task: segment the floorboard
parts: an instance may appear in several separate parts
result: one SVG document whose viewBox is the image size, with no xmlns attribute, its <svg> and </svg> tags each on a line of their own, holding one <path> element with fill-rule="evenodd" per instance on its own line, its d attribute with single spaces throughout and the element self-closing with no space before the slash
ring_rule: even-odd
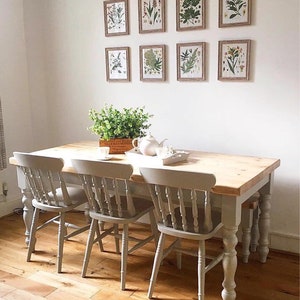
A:
<svg viewBox="0 0 300 300">
<path fill-rule="evenodd" d="M 54 300 L 58 299 L 77 300 L 85 299 L 126 300 L 146 300 L 155 247 L 154 243 L 147 245 L 129 256 L 128 261 L 126 291 L 120 291 L 120 256 L 114 252 L 114 241 L 111 237 L 107 237 L 104 242 L 105 252 L 100 252 L 98 247 L 94 245 L 86 278 L 80 277 L 87 235 L 87 231 L 65 243 L 62 274 L 56 273 L 56 259 L 57 229 L 56 225 L 52 225 L 43 230 L 38 232 L 36 251 L 32 256 L 32 262 L 26 262 L 27 251 L 24 240 L 24 226 L 22 216 L 14 214 L 0 219 L 0 299 L 31 299 L 43 299 Z M 237 294 L 237 299 L 246 300 L 299 300 L 299 256 L 274 251 L 270 251 L 267 262 L 263 264 L 259 263 L 257 253 L 252 253 L 248 264 L 242 264 L 241 259 L 241 248 L 238 244 L 238 269 L 236 274 Z M 181 271 L 176 268 L 175 254 L 171 254 L 164 262 L 160 269 L 154 293 L 154 298 L 162 300 L 177 299 L 197 299 L 197 278 L 196 269 L 197 259 L 189 256 L 183 256 L 183 266 Z M 212 300 L 221 299 L 223 274 L 222 265 L 220 264 L 206 274 L 206 300 Z M 222 242 L 217 239 L 207 242 L 207 252 L 213 253 L 222 247 Z M 150 229 L 145 225 L 138 224 L 131 228 L 139 235 L 143 235 Z M 84 217 L 78 213 L 71 213 L 69 221 L 78 221 L 84 224 Z M 42 214 L 41 219 L 47 218 L 48 214 Z"/>
</svg>

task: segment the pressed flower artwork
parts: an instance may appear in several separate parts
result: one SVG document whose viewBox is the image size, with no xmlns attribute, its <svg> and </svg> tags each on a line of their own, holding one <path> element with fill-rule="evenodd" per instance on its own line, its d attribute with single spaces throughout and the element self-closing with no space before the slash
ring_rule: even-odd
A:
<svg viewBox="0 0 300 300">
<path fill-rule="evenodd" d="M 205 42 L 199 42 L 197 43 L 185 43 L 177 44 L 177 81 L 198 81 L 205 80 Z"/>
<path fill-rule="evenodd" d="M 219 53 L 218 76 L 218 80 L 249 80 L 250 53 L 250 49 L 251 41 L 249 40 L 234 40 L 230 41 L 219 41 Z"/>
<path fill-rule="evenodd" d="M 139 12 L 139 32 L 142 33 L 161 32 L 165 31 L 165 0 L 138 0 Z"/>
<path fill-rule="evenodd" d="M 107 81 L 130 81 L 129 56 L 129 47 L 117 47 L 115 48 L 106 48 L 105 50 L 106 62 L 106 73 Z"/>
<path fill-rule="evenodd" d="M 191 30 L 204 29 L 205 27 L 205 0 L 176 0 L 176 27 L 177 31 Z"/>
<path fill-rule="evenodd" d="M 105 32 L 105 36 L 127 35 L 129 32 L 128 27 L 129 29 L 128 20 L 128 0 L 110 0 L 108 1 L 104 1 L 104 12 Z"/>
<path fill-rule="evenodd" d="M 250 18 L 251 16 L 250 12 L 251 10 L 251 0 L 219 0 L 219 27 L 240 26 L 245 25 L 249 25 L 251 22 Z"/>
<path fill-rule="evenodd" d="M 165 45 L 153 45 L 149 46 L 140 46 L 140 81 L 164 81 L 166 76 L 165 73 L 166 64 L 165 59 Z"/>
</svg>

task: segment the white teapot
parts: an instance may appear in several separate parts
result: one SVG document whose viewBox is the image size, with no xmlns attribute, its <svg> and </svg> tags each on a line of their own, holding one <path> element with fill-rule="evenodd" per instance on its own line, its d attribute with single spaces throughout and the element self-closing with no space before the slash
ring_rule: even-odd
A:
<svg viewBox="0 0 300 300">
<path fill-rule="evenodd" d="M 140 138 L 141 137 L 133 139 L 132 144 L 134 148 L 140 151 L 143 155 L 152 156 L 156 155 L 156 149 L 163 146 L 163 144 L 166 139 L 165 139 L 159 143 L 150 133 L 145 136 L 146 137 Z"/>
</svg>

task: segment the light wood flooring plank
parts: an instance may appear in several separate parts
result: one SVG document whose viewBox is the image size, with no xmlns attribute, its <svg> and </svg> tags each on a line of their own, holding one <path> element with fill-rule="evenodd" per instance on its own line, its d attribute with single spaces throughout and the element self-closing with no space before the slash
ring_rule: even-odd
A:
<svg viewBox="0 0 300 300">
<path fill-rule="evenodd" d="M 38 240 L 36 246 L 37 252 L 33 254 L 31 262 L 26 262 L 27 251 L 24 241 L 24 227 L 22 216 L 12 215 L 0 219 L 0 299 L 43 299 L 54 300 L 58 299 L 75 300 L 89 299 L 94 300 L 147 300 L 147 291 L 152 268 L 155 247 L 154 243 L 145 246 L 128 257 L 127 283 L 125 292 L 120 290 L 120 255 L 115 253 L 114 239 L 110 237 L 106 238 L 104 242 L 105 252 L 101 253 L 98 246 L 94 244 L 86 278 L 81 278 L 81 271 L 87 236 L 87 232 L 73 238 L 65 243 L 62 274 L 56 274 L 57 227 L 52 225 L 38 233 Z M 237 300 L 299 300 L 299 256 L 271 251 L 265 264 L 258 263 L 258 253 L 252 253 L 248 264 L 242 264 L 241 259 L 241 248 L 238 244 L 238 267 L 236 275 L 237 291 Z M 181 271 L 177 270 L 176 265 L 175 254 L 172 253 L 161 266 L 154 292 L 155 299 L 160 300 L 174 299 L 184 300 L 197 298 L 197 258 L 183 255 L 183 266 Z M 221 296 L 223 276 L 223 269 L 221 263 L 206 274 L 206 300 L 220 300 Z M 216 239 L 207 242 L 207 251 L 213 254 L 222 248 L 222 241 Z M 131 227 L 138 235 L 143 236 L 150 228 L 138 224 Z M 75 220 L 85 223 L 84 215 L 77 213 L 72 213 L 69 221 Z M 41 219 L 47 218 L 48 214 L 42 214 Z M 186 246 L 193 247 L 193 243 L 187 242 Z"/>
</svg>

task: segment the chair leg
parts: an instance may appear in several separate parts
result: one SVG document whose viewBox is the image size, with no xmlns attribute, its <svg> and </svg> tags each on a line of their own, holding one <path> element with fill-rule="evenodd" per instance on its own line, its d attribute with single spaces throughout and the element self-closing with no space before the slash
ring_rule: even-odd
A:
<svg viewBox="0 0 300 300">
<path fill-rule="evenodd" d="M 101 252 L 104 252 L 104 248 L 103 246 L 102 239 L 100 237 L 101 233 L 100 232 L 99 225 L 101 229 L 101 223 L 100 225 L 98 221 L 97 224 L 98 222 L 98 226 L 96 226 L 96 233 L 99 247 Z"/>
<path fill-rule="evenodd" d="M 205 282 L 205 241 L 199 241 L 198 254 L 198 300 L 204 300 Z"/>
<path fill-rule="evenodd" d="M 31 225 L 30 232 L 30 236 L 28 249 L 27 258 L 27 262 L 29 262 L 30 261 L 32 252 L 34 252 L 35 249 L 36 237 L 35 238 L 38 223 L 39 215 L 40 210 L 37 208 L 35 208 Z"/>
<path fill-rule="evenodd" d="M 157 228 L 157 224 L 153 210 L 152 209 L 149 213 L 149 216 L 151 228 L 152 233 L 154 237 L 155 246 L 157 247 L 158 243 L 159 236 L 159 232 Z"/>
<path fill-rule="evenodd" d="M 177 267 L 180 271 L 182 267 L 182 253 L 181 251 L 177 251 L 176 254 Z M 181 240 L 179 237 L 177 241 L 176 247 L 181 248 Z"/>
<path fill-rule="evenodd" d="M 165 235 L 162 233 L 161 232 L 155 254 L 154 260 L 150 282 L 148 290 L 148 295 L 147 293 L 148 298 L 152 298 L 154 288 L 154 284 L 155 285 L 158 273 L 161 263 L 163 256 L 164 249 Z"/>
<path fill-rule="evenodd" d="M 88 238 L 85 253 L 82 270 L 81 276 L 84 277 L 86 276 L 87 269 L 91 252 L 93 246 L 95 233 L 96 229 L 98 226 L 98 220 L 94 219 L 92 219 L 88 236 Z"/>
<path fill-rule="evenodd" d="M 120 254 L 119 240 L 118 236 L 119 232 L 118 224 L 114 224 L 113 227 L 114 225 L 114 233 L 115 241 L 116 253 Z"/>
<path fill-rule="evenodd" d="M 63 251 L 65 236 L 66 232 L 65 223 L 65 213 L 60 213 L 60 218 L 58 232 L 58 244 L 57 263 L 57 272 L 60 273 L 62 272 L 62 265 Z"/>
<path fill-rule="evenodd" d="M 122 242 L 121 261 L 121 290 L 125 290 L 126 279 L 127 265 L 128 247 L 128 224 L 124 224 L 123 227 L 122 238 Z"/>
</svg>

